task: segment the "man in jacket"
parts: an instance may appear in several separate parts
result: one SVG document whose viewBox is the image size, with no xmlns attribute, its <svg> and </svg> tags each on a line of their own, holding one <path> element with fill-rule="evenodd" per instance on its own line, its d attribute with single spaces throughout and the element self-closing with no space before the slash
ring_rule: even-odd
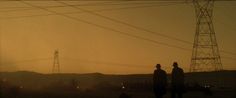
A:
<svg viewBox="0 0 236 98">
<path fill-rule="evenodd" d="M 154 70 L 153 81 L 154 91 L 156 98 L 162 98 L 164 94 L 166 94 L 167 79 L 167 75 L 165 71 L 161 69 L 161 65 L 159 64 L 157 64 L 156 67 L 155 72 Z"/>
<path fill-rule="evenodd" d="M 171 98 L 176 98 L 176 93 L 178 96 L 178 98 L 182 98 L 182 94 L 183 94 L 185 90 L 184 83 L 184 72 L 182 68 L 178 67 L 178 63 L 176 62 L 174 62 L 173 65 L 172 73 L 171 78 L 171 84 L 172 88 L 171 93 Z"/>
</svg>

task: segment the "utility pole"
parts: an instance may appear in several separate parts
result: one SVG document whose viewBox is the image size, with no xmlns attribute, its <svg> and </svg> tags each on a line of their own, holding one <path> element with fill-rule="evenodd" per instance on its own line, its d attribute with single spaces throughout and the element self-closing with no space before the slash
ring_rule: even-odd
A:
<svg viewBox="0 0 236 98">
<path fill-rule="evenodd" d="M 190 72 L 209 71 L 218 71 L 223 69 L 222 67 L 221 58 L 219 52 L 218 46 L 214 29 L 213 22 L 212 23 L 213 18 L 213 14 L 214 0 L 193 0 L 194 6 L 195 6 L 196 18 L 196 29 L 193 47 L 192 54 L 191 62 L 190 67 Z"/>
<path fill-rule="evenodd" d="M 60 69 L 59 58 L 59 51 L 57 50 L 55 50 L 54 55 L 53 66 L 52 73 L 60 73 Z"/>
</svg>

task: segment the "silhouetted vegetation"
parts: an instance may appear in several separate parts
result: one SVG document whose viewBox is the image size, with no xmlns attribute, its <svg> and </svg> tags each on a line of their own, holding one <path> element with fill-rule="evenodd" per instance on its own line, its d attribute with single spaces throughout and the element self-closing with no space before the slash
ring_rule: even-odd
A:
<svg viewBox="0 0 236 98">
<path fill-rule="evenodd" d="M 154 98 L 153 89 L 152 74 L 141 75 L 105 75 L 96 73 L 94 74 L 43 74 L 27 72 L 13 72 L 11 73 L 1 73 L 1 80 L 0 84 L 1 92 L 1 98 Z M 186 82 L 185 84 L 187 93 L 183 96 L 186 98 L 200 98 L 206 96 L 210 98 L 235 98 L 236 85 L 235 82 L 236 71 L 225 71 L 221 72 L 213 72 L 191 73 L 186 73 Z M 168 84 L 167 90 L 167 94 L 164 98 L 170 98 L 170 85 Z M 167 77 L 170 78 L 170 76 Z"/>
</svg>

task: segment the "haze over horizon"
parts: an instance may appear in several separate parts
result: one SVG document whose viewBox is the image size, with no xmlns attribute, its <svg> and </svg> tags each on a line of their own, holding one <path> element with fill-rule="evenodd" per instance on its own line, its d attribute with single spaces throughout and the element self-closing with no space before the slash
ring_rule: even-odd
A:
<svg viewBox="0 0 236 98">
<path fill-rule="evenodd" d="M 130 27 L 123 24 L 100 17 L 85 11 L 85 12 L 70 6 L 66 6 L 56 1 L 25 1 L 28 3 L 38 6 L 42 6 L 51 11 L 46 11 L 39 8 L 33 8 L 26 4 L 19 1 L 0 1 L 0 33 L 1 51 L 0 49 L 1 62 L 0 71 L 16 71 L 23 70 L 44 73 L 51 73 L 53 65 L 53 61 L 54 51 L 58 48 L 59 52 L 60 68 L 62 73 L 92 73 L 96 72 L 108 74 L 123 74 L 146 73 L 152 73 L 157 63 L 161 64 L 163 69 L 169 73 L 171 71 L 173 62 L 176 60 L 186 73 L 189 71 L 189 66 L 192 53 L 192 44 L 188 44 L 173 40 Z M 195 33 L 196 23 L 194 7 L 192 3 L 155 3 L 151 4 L 150 1 L 140 1 L 135 4 L 128 4 L 131 2 L 125 1 L 66 1 L 66 4 L 75 5 L 82 5 L 76 7 L 94 12 L 98 14 L 131 24 L 157 33 L 184 40 L 193 44 L 193 40 Z M 236 7 L 236 2 L 231 2 L 224 1 L 215 3 L 213 21 L 215 29 L 217 41 L 222 59 L 223 68 L 226 70 L 236 70 L 236 53 L 235 55 L 236 46 L 235 41 L 236 35 L 234 26 L 236 25 L 236 15 L 235 11 Z M 107 29 L 79 21 L 77 19 L 83 20 L 112 29 Z M 147 40 L 153 40 L 161 43 L 153 43 Z M 64 17 L 61 13 L 66 13 L 68 17 Z M 54 10 L 57 14 L 49 13 Z M 68 18 L 73 16 L 74 19 Z M 221 51 L 227 51 L 227 53 Z"/>
</svg>

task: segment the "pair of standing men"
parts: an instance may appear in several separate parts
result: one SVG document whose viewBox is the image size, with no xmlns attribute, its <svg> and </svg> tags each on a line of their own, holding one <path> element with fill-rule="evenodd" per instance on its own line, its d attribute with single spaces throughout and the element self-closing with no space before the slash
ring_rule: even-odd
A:
<svg viewBox="0 0 236 98">
<path fill-rule="evenodd" d="M 179 98 L 182 98 L 182 95 L 184 91 L 184 74 L 183 69 L 178 67 L 178 63 L 174 61 L 173 66 L 171 77 L 171 98 L 175 98 L 177 93 Z M 154 91 L 156 98 L 162 98 L 163 95 L 166 94 L 167 80 L 167 75 L 165 71 L 161 69 L 161 65 L 159 64 L 156 65 L 156 70 L 154 71 L 153 80 L 154 87 Z"/>
</svg>

